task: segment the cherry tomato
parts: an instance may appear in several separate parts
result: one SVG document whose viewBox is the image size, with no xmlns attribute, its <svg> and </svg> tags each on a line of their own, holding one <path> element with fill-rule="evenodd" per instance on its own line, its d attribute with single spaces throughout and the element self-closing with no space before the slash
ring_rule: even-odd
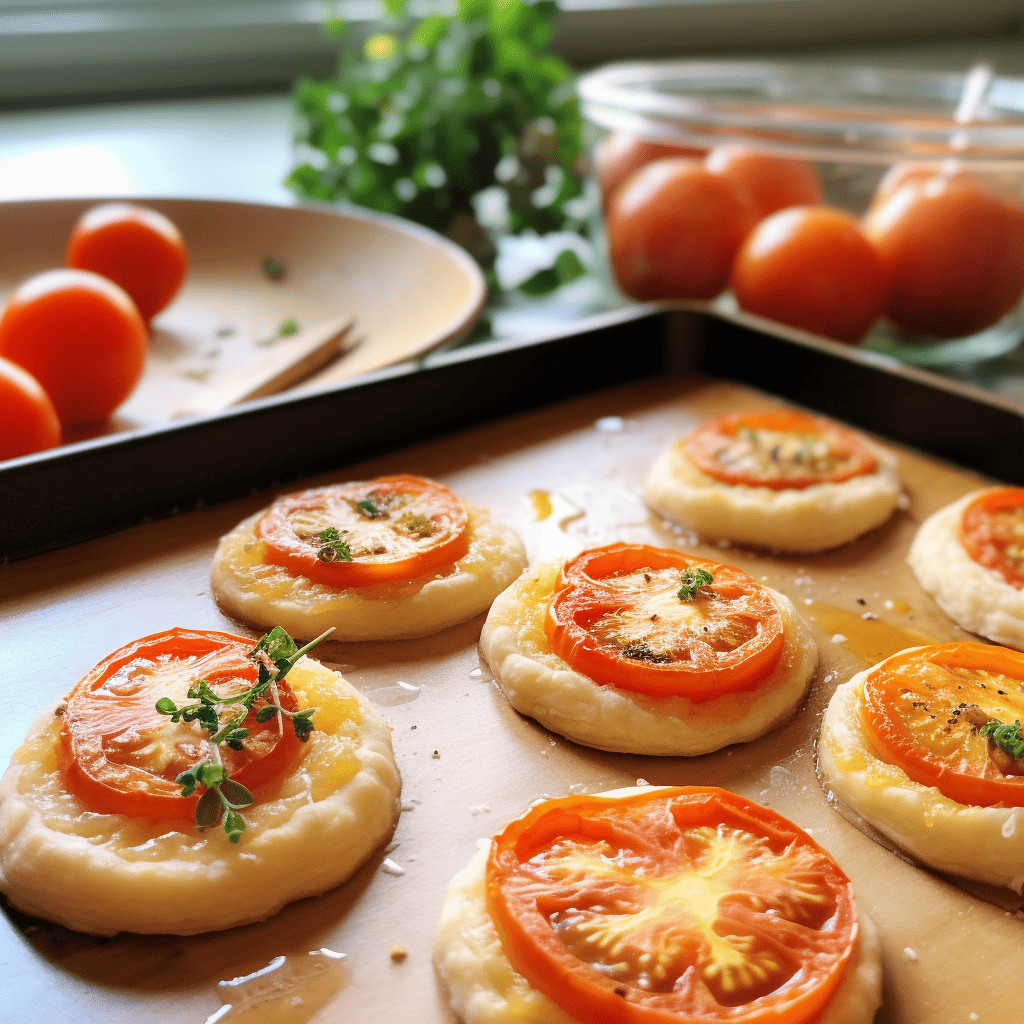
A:
<svg viewBox="0 0 1024 1024">
<path fill-rule="evenodd" d="M 821 189 L 815 172 L 807 161 L 776 156 L 735 145 L 723 145 L 711 150 L 706 159 L 706 167 L 714 173 L 724 175 L 738 190 L 744 190 L 752 197 L 761 218 L 788 207 L 816 205 L 821 202 Z"/>
<path fill-rule="evenodd" d="M 788 820 L 735 794 L 716 788 L 678 787 L 616 798 L 581 796 L 545 801 L 511 824 L 492 841 L 486 874 L 486 904 L 514 969 L 576 1020 L 613 1024 L 812 1024 L 828 1005 L 847 972 L 859 930 L 851 883 L 828 853 Z"/>
<path fill-rule="evenodd" d="M 863 723 L 881 758 L 901 768 L 909 778 L 925 786 L 935 787 L 945 796 L 960 803 L 981 806 L 1024 806 L 1024 775 L 1005 773 L 993 758 L 994 746 L 981 734 L 973 710 L 1009 725 L 1024 720 L 1024 654 L 987 644 L 963 643 L 917 648 L 894 655 L 870 671 L 864 687 Z"/>
<path fill-rule="evenodd" d="M 881 205 L 894 193 L 908 183 L 921 184 L 935 177 L 940 177 L 977 184 L 977 180 L 958 163 L 953 161 L 947 161 L 939 165 L 926 163 L 908 162 L 895 164 L 888 169 L 876 188 L 869 207 L 869 211 Z"/>
<path fill-rule="evenodd" d="M 284 567 L 289 572 L 338 589 L 392 582 L 404 582 L 452 564 L 468 552 L 468 514 L 462 502 L 447 487 L 416 476 L 401 475 L 319 489 L 283 497 L 257 522 L 256 535 L 266 543 L 264 561 Z"/>
<path fill-rule="evenodd" d="M 130 394 L 142 374 L 147 345 L 145 325 L 129 296 L 114 283 L 98 275 L 78 270 L 51 270 L 26 280 L 14 293 L 0 319 L 0 354 L 28 370 L 44 386 L 64 426 L 105 420 Z"/>
<path fill-rule="evenodd" d="M 199 796 L 184 797 L 175 777 L 207 755 L 207 743 L 188 723 L 176 724 L 156 710 L 156 701 L 169 696 L 179 706 L 189 703 L 187 692 L 192 683 L 202 678 L 222 697 L 250 688 L 257 680 L 258 666 L 248 657 L 255 644 L 249 639 L 219 632 L 175 629 L 131 642 L 104 659 L 84 677 L 67 698 L 60 743 L 62 768 L 66 787 L 96 812 L 153 819 L 192 819 Z M 293 764 L 302 746 L 291 727 L 282 727 L 279 714 L 260 724 L 256 715 L 267 702 L 259 697 L 243 724 L 249 731 L 240 751 L 221 744 L 221 760 L 230 777 L 250 789 L 272 785 Z M 285 679 L 276 683 L 281 707 L 294 712 L 299 705 Z"/>
<path fill-rule="evenodd" d="M 544 627 L 552 650 L 576 670 L 596 683 L 656 696 L 683 696 L 698 703 L 724 694 L 754 689 L 769 676 L 780 658 L 784 644 L 781 614 L 765 590 L 740 569 L 676 551 L 635 544 L 618 544 L 586 551 L 566 564 L 560 584 L 551 600 Z M 684 573 L 709 572 L 713 582 L 697 587 L 689 597 Z"/>
<path fill-rule="evenodd" d="M 67 246 L 66 261 L 69 267 L 91 271 L 114 281 L 129 294 L 147 323 L 173 300 L 186 277 L 188 266 L 187 252 L 180 233 L 167 217 L 155 210 L 127 204 L 115 203 L 101 205 L 86 212 L 73 229 Z"/>
<path fill-rule="evenodd" d="M 781 211 L 760 222 L 738 251 L 732 273 L 732 284 L 739 306 L 748 312 L 848 343 L 858 342 L 882 312 L 887 292 L 887 281 L 883 264 L 854 218 L 840 210 L 824 207 L 796 207 Z"/>
<path fill-rule="evenodd" d="M 59 419 L 51 401 L 37 380 L 23 368 L 5 358 L 0 358 L 0 461 L 29 454 L 59 445 L 62 437 Z"/>
<path fill-rule="evenodd" d="M 627 179 L 643 167 L 655 160 L 674 157 L 692 157 L 703 158 L 705 150 L 650 140 L 624 132 L 613 132 L 600 142 L 594 152 L 594 170 L 605 208 Z"/>
<path fill-rule="evenodd" d="M 1024 588 L 1024 488 L 1000 488 L 982 493 L 968 505 L 963 514 L 960 526 L 960 539 L 966 551 L 973 560 L 993 571 L 1007 583 L 1018 589 Z"/>
<path fill-rule="evenodd" d="M 865 229 L 882 260 L 892 285 L 885 314 L 900 327 L 914 333 L 938 337 L 954 337 L 973 334 L 993 324 L 1015 307 L 1024 292 L 1024 210 L 1016 202 L 988 193 L 965 179 L 939 176 L 905 183 L 866 216 Z"/>
<path fill-rule="evenodd" d="M 613 197 L 606 221 L 610 260 L 620 289 L 631 297 L 642 300 L 677 298 L 711 299 L 725 289 L 735 251 L 757 222 L 757 212 L 750 198 L 738 192 L 727 179 L 707 170 L 701 162 L 683 158 L 654 161 L 641 170 Z"/>
<path fill-rule="evenodd" d="M 794 410 L 777 409 L 757 412 L 721 414 L 702 424 L 681 446 L 686 457 L 697 469 L 725 483 L 778 490 L 806 488 L 819 483 L 839 483 L 857 476 L 873 473 L 877 467 L 877 458 L 857 434 L 831 421 Z"/>
</svg>

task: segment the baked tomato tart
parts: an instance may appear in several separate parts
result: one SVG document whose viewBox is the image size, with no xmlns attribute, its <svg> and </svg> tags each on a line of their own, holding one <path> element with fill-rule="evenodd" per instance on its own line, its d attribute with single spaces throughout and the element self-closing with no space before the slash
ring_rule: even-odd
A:
<svg viewBox="0 0 1024 1024">
<path fill-rule="evenodd" d="M 757 412 L 736 412 L 716 416 L 663 453 L 654 464 L 645 483 L 644 500 L 653 511 L 706 537 L 724 539 L 785 552 L 817 552 L 844 544 L 886 521 L 898 504 L 901 488 L 893 457 L 869 444 L 860 434 L 829 420 L 796 410 L 771 409 Z"/>
<path fill-rule="evenodd" d="M 907 649 L 858 674 L 837 689 L 825 713 L 818 742 L 821 779 L 838 798 L 908 854 L 938 870 L 996 885 L 1024 891 L 1024 738 L 1020 735 L 1024 714 L 1024 654 L 1004 648 L 980 643 L 955 643 Z"/>
<path fill-rule="evenodd" d="M 416 476 L 398 475 L 319 488 L 280 497 L 272 506 L 243 521 L 219 542 L 210 577 L 215 600 L 229 615 L 261 628 L 278 623 L 297 637 L 310 638 L 333 626 L 336 640 L 369 640 L 422 636 L 462 622 L 486 610 L 495 596 L 518 576 L 526 564 L 522 543 L 512 530 L 492 520 L 488 512 L 466 503 L 441 484 Z"/>
<path fill-rule="evenodd" d="M 0 890 L 18 909 L 80 931 L 103 935 L 120 932 L 195 934 L 265 919 L 292 900 L 322 892 L 344 881 L 390 833 L 398 816 L 399 775 L 392 753 L 389 726 L 344 678 L 305 655 L 281 628 L 257 642 L 223 632 L 175 629 L 131 642 L 101 661 L 63 699 L 40 714 L 0 782 Z"/>
<path fill-rule="evenodd" d="M 466 1024 L 726 1024 L 869 1024 L 881 1001 L 880 947 L 874 927 L 856 907 L 851 883 L 829 854 L 797 827 L 774 812 L 722 789 L 688 787 L 637 789 L 543 801 L 493 839 L 450 884 L 435 941 L 435 961 L 454 1010 Z"/>
<path fill-rule="evenodd" d="M 948 615 L 963 628 L 1005 645 L 1024 649 L 1024 488 L 1000 487 L 971 493 L 936 512 L 922 524 L 911 546 L 907 560 L 922 586 Z"/>
<path fill-rule="evenodd" d="M 586 551 L 567 562 L 544 562 L 532 568 L 495 600 L 484 626 L 479 645 L 499 687 L 515 709 L 571 740 L 600 749 L 643 754 L 695 755 L 760 736 L 788 717 L 803 698 L 817 662 L 817 650 L 808 630 L 787 598 L 762 586 L 738 568 L 674 550 L 623 543 Z"/>
</svg>

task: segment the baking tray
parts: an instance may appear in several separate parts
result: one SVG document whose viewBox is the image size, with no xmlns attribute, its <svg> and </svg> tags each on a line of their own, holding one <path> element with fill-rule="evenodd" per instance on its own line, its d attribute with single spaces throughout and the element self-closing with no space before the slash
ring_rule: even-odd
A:
<svg viewBox="0 0 1024 1024">
<path fill-rule="evenodd" d="M 1014 403 L 881 356 L 794 331 L 741 314 L 733 315 L 665 303 L 637 306 L 597 317 L 563 332 L 528 341 L 486 343 L 369 374 L 318 393 L 265 399 L 213 416 L 82 442 L 58 450 L 0 464 L 0 562 L 51 550 L 152 519 L 266 490 L 403 445 L 609 386 L 666 372 L 698 372 L 755 386 L 945 459 L 1014 484 L 1024 484 L 1024 411 Z"/>
</svg>

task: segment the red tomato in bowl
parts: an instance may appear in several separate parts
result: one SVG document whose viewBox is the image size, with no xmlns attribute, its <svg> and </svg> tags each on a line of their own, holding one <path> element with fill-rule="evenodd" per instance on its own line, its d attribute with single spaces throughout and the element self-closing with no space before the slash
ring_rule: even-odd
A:
<svg viewBox="0 0 1024 1024">
<path fill-rule="evenodd" d="M 937 337 L 967 336 L 992 325 L 1017 305 L 1024 291 L 1024 210 L 1016 202 L 987 192 L 968 178 L 937 176 L 924 180 L 910 180 L 867 214 L 864 230 L 880 255 L 892 284 L 886 315 L 906 331 Z"/>
<path fill-rule="evenodd" d="M 603 204 L 606 208 L 614 195 L 629 177 L 654 160 L 675 157 L 704 157 L 704 150 L 651 140 L 623 132 L 613 132 L 600 142 L 594 152 L 594 172 L 601 192 Z"/>
<path fill-rule="evenodd" d="M 821 202 L 821 189 L 812 165 L 805 160 L 780 157 L 737 145 L 723 145 L 711 150 L 706 159 L 707 169 L 726 178 L 738 189 L 748 191 L 762 218 L 787 207 L 815 205 Z"/>
<path fill-rule="evenodd" d="M 34 453 L 61 444 L 61 431 L 60 422 L 52 403 L 37 380 L 23 368 L 5 358 L 0 358 L 0 461 Z"/>
<path fill-rule="evenodd" d="M 614 196 L 606 217 L 609 254 L 616 281 L 624 293 L 640 300 L 676 298 L 711 299 L 727 286 L 731 263 L 738 247 L 757 222 L 758 216 L 752 201 L 722 176 L 708 171 L 702 162 L 684 157 L 655 161 L 642 169 Z"/>
<path fill-rule="evenodd" d="M 131 393 L 142 373 L 147 347 L 146 327 L 130 297 L 114 283 L 96 274 L 78 270 L 50 270 L 21 283 L 0 318 L 0 355 L 24 367 L 42 384 L 64 426 L 104 421 Z"/>
<path fill-rule="evenodd" d="M 884 266 L 855 219 L 843 211 L 827 207 L 797 207 L 781 211 L 760 222 L 738 252 L 732 272 L 732 285 L 738 303 L 743 310 L 789 325 L 849 343 L 858 342 L 881 313 L 888 293 Z"/>
<path fill-rule="evenodd" d="M 66 261 L 69 267 L 91 271 L 113 280 L 131 296 L 143 318 L 147 323 L 173 300 L 186 277 L 188 265 L 187 252 L 180 233 L 167 217 L 155 210 L 121 203 L 99 205 L 86 212 L 73 229 L 67 248 Z"/>
</svg>

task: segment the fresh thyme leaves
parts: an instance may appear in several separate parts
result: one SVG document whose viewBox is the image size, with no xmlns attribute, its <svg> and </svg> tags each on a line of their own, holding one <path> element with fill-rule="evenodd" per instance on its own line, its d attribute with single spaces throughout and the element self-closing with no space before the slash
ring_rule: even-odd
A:
<svg viewBox="0 0 1024 1024">
<path fill-rule="evenodd" d="M 237 842 L 247 826 L 240 811 L 254 802 L 253 794 L 244 786 L 228 777 L 218 747 L 222 743 L 235 750 L 242 750 L 250 731 L 242 725 L 259 698 L 266 702 L 255 714 L 257 722 L 264 723 L 276 716 L 289 720 L 298 739 L 305 743 L 314 729 L 312 718 L 317 708 L 308 708 L 293 712 L 280 706 L 276 684 L 283 679 L 302 656 L 329 636 L 333 628 L 300 649 L 284 629 L 276 627 L 259 640 L 248 656 L 258 665 L 257 682 L 244 691 L 225 697 L 218 695 L 204 678 L 197 680 L 189 687 L 188 697 L 197 703 L 177 707 L 172 699 L 165 697 L 156 702 L 156 710 L 174 721 L 196 722 L 209 733 L 207 755 L 191 767 L 177 776 L 175 781 L 183 787 L 182 796 L 191 796 L 200 785 L 206 789 L 196 806 L 195 821 L 199 828 L 211 827 L 223 819 L 223 829 L 231 842 Z"/>
<path fill-rule="evenodd" d="M 265 255 L 261 261 L 261 265 L 263 272 L 268 279 L 276 281 L 283 279 L 286 269 L 284 264 L 272 255 Z"/>
<path fill-rule="evenodd" d="M 1005 752 L 1015 758 L 1024 758 L 1024 738 L 1021 734 L 1021 723 L 1018 719 L 1012 725 L 993 719 L 982 726 L 978 731 L 981 736 L 990 739 L 992 743 Z"/>
<path fill-rule="evenodd" d="M 699 568 L 695 569 L 688 569 L 683 572 L 681 579 L 681 588 L 678 592 L 679 600 L 688 601 L 695 598 L 702 587 L 713 583 L 713 576 L 704 569 Z"/>
<path fill-rule="evenodd" d="M 363 500 L 358 502 L 353 506 L 355 511 L 369 519 L 383 518 L 386 514 L 385 510 L 378 507 L 370 500 Z"/>
<path fill-rule="evenodd" d="M 288 317 L 281 325 L 278 330 L 279 337 L 288 337 L 298 333 L 300 328 L 297 320 L 293 317 Z"/>
<path fill-rule="evenodd" d="M 335 527 L 329 527 L 320 532 L 318 539 L 322 542 L 322 546 L 318 549 L 317 558 L 321 561 L 329 562 L 340 561 L 353 561 L 348 543 L 340 539 L 339 530 Z"/>
</svg>

